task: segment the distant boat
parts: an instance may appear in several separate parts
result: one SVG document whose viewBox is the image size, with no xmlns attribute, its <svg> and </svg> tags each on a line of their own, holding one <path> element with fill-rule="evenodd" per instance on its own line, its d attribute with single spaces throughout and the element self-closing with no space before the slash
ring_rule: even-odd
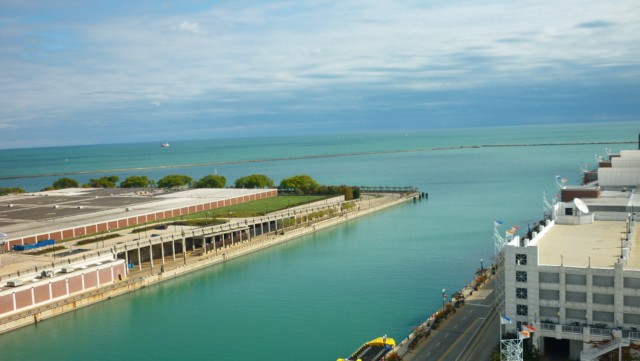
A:
<svg viewBox="0 0 640 361">
<path fill-rule="evenodd" d="M 168 143 L 162 143 L 161 146 L 162 148 L 166 148 L 170 147 L 170 144 Z"/>
</svg>

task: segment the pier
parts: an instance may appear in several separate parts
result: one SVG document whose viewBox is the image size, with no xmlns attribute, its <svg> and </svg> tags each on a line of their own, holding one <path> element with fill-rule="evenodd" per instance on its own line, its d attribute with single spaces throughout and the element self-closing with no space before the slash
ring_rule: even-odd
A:
<svg viewBox="0 0 640 361">
<path fill-rule="evenodd" d="M 98 242 L 93 249 L 77 248 L 64 257 L 44 256 L 34 257 L 28 268 L 19 268 L 20 263 L 1 268 L 0 283 L 18 279 L 26 281 L 18 287 L 4 287 L 0 292 L 0 333 L 20 327 L 129 292 L 206 267 L 223 262 L 361 217 L 416 198 L 416 193 L 382 193 L 378 194 L 363 194 L 361 200 L 346 202 L 341 196 L 306 205 L 271 213 L 262 217 L 235 219 L 222 225 L 203 227 L 170 226 L 145 238 L 138 234 L 131 234 Z M 79 277 L 81 288 L 74 288 L 75 292 L 57 293 L 57 297 L 50 292 L 39 292 L 44 296 L 38 300 L 34 299 L 36 288 L 45 285 L 50 291 L 57 284 L 61 285 L 72 284 L 71 277 Z M 85 283 L 93 269 L 107 265 L 127 268 L 121 273 L 111 271 L 112 277 L 103 276 L 98 283 Z M 26 301 L 16 302 L 16 294 L 21 293 Z"/>
</svg>

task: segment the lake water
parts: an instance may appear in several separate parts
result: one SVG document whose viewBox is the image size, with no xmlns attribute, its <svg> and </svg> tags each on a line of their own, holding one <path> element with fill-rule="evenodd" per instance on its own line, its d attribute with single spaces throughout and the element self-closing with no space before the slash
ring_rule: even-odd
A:
<svg viewBox="0 0 640 361">
<path fill-rule="evenodd" d="M 636 141 L 640 123 L 626 123 L 471 129 L 311 137 L 176 141 L 168 149 L 152 143 L 0 150 L 0 187 L 17 186 L 33 191 L 46 187 L 63 173 L 81 182 L 107 175 L 146 175 L 155 180 L 172 173 L 187 174 L 196 179 L 213 172 L 225 176 L 231 184 L 238 177 L 255 173 L 265 174 L 277 181 L 294 174 L 308 174 L 323 184 L 415 186 L 430 194 L 428 201 L 404 204 L 276 247 L 191 274 L 0 336 L 0 355 L 6 360 L 176 360 L 331 360 L 347 356 L 366 340 L 385 334 L 400 340 L 441 305 L 441 289 L 451 295 L 470 281 L 482 258 L 486 267 L 493 261 L 493 220 L 504 219 L 506 228 L 517 224 L 523 229 L 542 218 L 542 192 L 556 193 L 555 175 L 567 177 L 570 185 L 580 182 L 579 162 L 595 164 L 594 154 L 605 155 L 605 149 L 637 149 L 637 144 L 556 145 L 521 147 L 450 148 L 471 145 Z"/>
</svg>

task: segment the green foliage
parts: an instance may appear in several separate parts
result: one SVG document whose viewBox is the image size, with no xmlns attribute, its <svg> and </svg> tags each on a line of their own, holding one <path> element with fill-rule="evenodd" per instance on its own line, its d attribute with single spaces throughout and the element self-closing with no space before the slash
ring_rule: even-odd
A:
<svg viewBox="0 0 640 361">
<path fill-rule="evenodd" d="M 43 249 L 37 251 L 29 252 L 29 255 L 33 255 L 34 256 L 46 254 L 56 252 L 61 250 L 66 249 L 66 247 L 61 245 L 57 246 L 52 246 L 51 248 L 47 248 Z"/>
<path fill-rule="evenodd" d="M 198 180 L 195 184 L 195 188 L 226 188 L 226 179 L 224 176 L 216 175 L 208 175 Z"/>
<path fill-rule="evenodd" d="M 89 184 L 88 182 L 89 187 L 98 188 L 116 188 L 116 182 L 120 181 L 119 180 L 119 176 L 112 175 L 114 176 L 102 177 L 98 179 L 89 179 Z"/>
<path fill-rule="evenodd" d="M 130 176 L 120 183 L 120 187 L 123 188 L 144 188 L 149 186 L 151 182 L 148 178 L 147 176 Z"/>
<path fill-rule="evenodd" d="M 541 356 L 539 351 L 537 347 L 530 345 L 530 347 L 524 347 L 523 354 L 524 361 L 539 361 Z"/>
<path fill-rule="evenodd" d="M 345 196 L 345 200 L 360 199 L 360 189 L 357 187 L 348 186 L 344 185 L 338 186 L 328 186 L 322 185 L 324 186 L 319 186 L 317 190 L 317 194 L 329 194 L 327 195 L 336 194 L 340 194 Z"/>
<path fill-rule="evenodd" d="M 289 227 L 295 226 L 296 224 L 297 223 L 295 218 L 287 218 L 282 220 L 282 226 L 286 228 Z"/>
<path fill-rule="evenodd" d="M 297 192 L 297 191 L 301 191 L 306 194 L 315 193 L 318 191 L 319 185 L 314 179 L 307 175 L 296 175 L 282 180 L 279 187 L 285 189 L 292 189 Z"/>
<path fill-rule="evenodd" d="M 221 219 L 215 218 L 211 219 L 203 218 L 205 219 L 199 218 L 201 219 L 189 219 L 178 221 L 171 223 L 174 225 L 184 226 L 199 227 L 211 226 L 228 223 L 228 220 Z"/>
<path fill-rule="evenodd" d="M 70 188 L 75 188 L 79 187 L 79 183 L 75 180 L 70 178 L 63 177 L 53 182 L 52 186 L 48 187 L 42 190 L 52 190 Z"/>
<path fill-rule="evenodd" d="M 0 188 L 0 196 L 2 196 L 10 194 L 14 194 L 25 193 L 25 190 L 21 188 L 15 187 L 17 188 Z"/>
<path fill-rule="evenodd" d="M 157 185 L 160 188 L 188 187 L 194 182 L 190 176 L 184 175 L 172 174 L 174 175 L 168 175 L 159 180 Z"/>
<path fill-rule="evenodd" d="M 108 233 L 100 236 L 96 236 L 92 238 L 89 238 L 81 240 L 77 242 L 77 245 L 82 245 L 89 244 L 102 241 L 119 237 L 121 237 L 121 235 L 116 233 Z"/>
<path fill-rule="evenodd" d="M 352 202 L 346 202 L 342 204 L 342 209 L 345 210 L 350 210 L 356 207 L 356 204 Z"/>
<path fill-rule="evenodd" d="M 265 175 L 257 174 L 253 174 L 251 175 L 239 178 L 235 182 L 235 188 L 272 188 L 274 185 L 274 181 L 270 178 Z"/>
</svg>

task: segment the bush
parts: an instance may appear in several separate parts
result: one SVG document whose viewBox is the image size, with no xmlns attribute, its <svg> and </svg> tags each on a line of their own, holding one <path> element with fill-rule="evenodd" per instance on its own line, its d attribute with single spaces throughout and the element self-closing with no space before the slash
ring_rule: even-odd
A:
<svg viewBox="0 0 640 361">
<path fill-rule="evenodd" d="M 121 182 L 120 187 L 123 188 L 145 188 L 149 186 L 150 184 L 150 180 L 146 177 L 148 176 L 130 176 L 125 179 L 125 180 Z"/>
<path fill-rule="evenodd" d="M 174 174 L 172 175 L 168 175 L 159 180 L 157 185 L 161 188 L 189 187 L 194 182 L 190 176 L 184 175 Z"/>
<path fill-rule="evenodd" d="M 235 182 L 235 188 L 272 188 L 274 185 L 274 181 L 270 178 L 265 175 L 257 174 L 253 174 L 251 175 L 239 178 Z"/>
<path fill-rule="evenodd" d="M 196 188 L 226 188 L 226 179 L 224 176 L 216 175 L 207 175 L 196 182 L 195 185 Z"/>
<path fill-rule="evenodd" d="M 25 190 L 21 188 L 15 187 L 17 188 L 0 188 L 0 196 L 2 196 L 10 194 L 16 194 L 25 193 Z"/>
</svg>

